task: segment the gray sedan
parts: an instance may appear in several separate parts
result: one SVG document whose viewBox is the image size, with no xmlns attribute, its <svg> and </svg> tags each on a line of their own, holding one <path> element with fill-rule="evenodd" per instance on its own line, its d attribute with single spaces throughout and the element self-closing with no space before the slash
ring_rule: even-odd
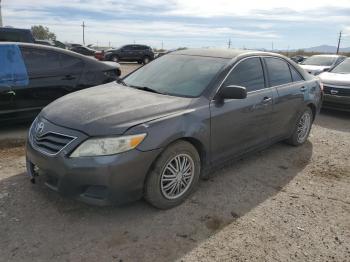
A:
<svg viewBox="0 0 350 262">
<path fill-rule="evenodd" d="M 195 190 L 200 177 L 206 176 L 217 165 L 283 140 L 294 146 L 302 145 L 307 139 L 314 119 L 320 108 L 321 94 L 320 82 L 285 57 L 277 54 L 244 50 L 208 49 L 194 49 L 174 52 L 153 61 L 122 79 L 117 83 L 112 83 L 71 94 L 57 100 L 45 108 L 33 123 L 30 129 L 26 148 L 28 173 L 34 182 L 37 175 L 43 175 L 49 187 L 65 195 L 74 197 L 89 203 L 105 205 L 114 202 L 119 203 L 144 198 L 155 207 L 164 209 L 173 207 L 184 201 Z"/>
</svg>

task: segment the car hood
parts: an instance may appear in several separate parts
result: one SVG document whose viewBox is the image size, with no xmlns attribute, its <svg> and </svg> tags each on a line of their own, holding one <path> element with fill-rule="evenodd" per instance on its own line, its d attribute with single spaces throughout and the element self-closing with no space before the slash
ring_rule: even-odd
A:
<svg viewBox="0 0 350 262">
<path fill-rule="evenodd" d="M 131 127 L 156 119 L 179 113 L 187 108 L 192 99 L 158 94 L 144 91 L 120 85 L 116 83 L 109 83 L 109 84 L 98 86 L 73 93 L 60 98 L 49 105 L 42 110 L 41 116 L 53 123 L 57 125 L 81 131 L 91 136 L 118 135 L 122 134 Z"/>
<path fill-rule="evenodd" d="M 349 86 L 350 88 L 350 74 L 341 74 L 329 72 L 325 72 L 321 74 L 320 73 L 319 77 L 324 84 L 336 85 L 343 86 Z"/>
<path fill-rule="evenodd" d="M 307 65 L 301 65 L 303 64 L 299 65 L 305 70 L 311 74 L 322 72 L 327 69 L 329 69 L 332 67 L 330 66 L 323 66 Z"/>
</svg>

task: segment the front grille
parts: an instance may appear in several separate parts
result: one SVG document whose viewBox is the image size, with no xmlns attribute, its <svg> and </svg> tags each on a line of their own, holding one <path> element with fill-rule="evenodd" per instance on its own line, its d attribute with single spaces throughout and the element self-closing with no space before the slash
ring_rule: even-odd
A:
<svg viewBox="0 0 350 262">
<path fill-rule="evenodd" d="M 324 89 L 324 93 L 327 94 L 341 96 L 350 96 L 350 87 L 346 88 L 347 87 L 342 88 L 330 86 L 326 86 L 325 84 Z M 336 92 L 331 92 L 333 90 Z"/>
<path fill-rule="evenodd" d="M 39 136 L 31 132 L 31 142 L 33 146 L 37 149 L 42 152 L 50 155 L 54 155 L 58 153 L 66 146 L 75 139 L 75 137 L 53 132 L 49 132 Z"/>
</svg>

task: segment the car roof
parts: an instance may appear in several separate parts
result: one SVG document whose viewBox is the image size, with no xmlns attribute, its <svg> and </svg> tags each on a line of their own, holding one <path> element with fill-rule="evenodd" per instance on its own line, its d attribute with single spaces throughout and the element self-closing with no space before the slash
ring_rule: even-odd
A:
<svg viewBox="0 0 350 262">
<path fill-rule="evenodd" d="M 68 55 L 68 56 L 75 57 L 79 58 L 85 61 L 85 62 L 89 62 L 91 64 L 95 64 L 99 65 L 104 64 L 97 60 L 91 57 L 85 56 L 81 54 L 68 50 L 60 48 L 53 46 L 44 45 L 32 43 L 14 42 L 0 42 L 0 46 L 3 45 L 15 45 L 23 47 L 27 47 L 40 49 L 45 50 L 50 50 Z M 105 66 L 108 66 L 107 64 L 106 63 Z M 112 66 L 110 65 L 109 65 L 110 68 Z"/>
<path fill-rule="evenodd" d="M 317 55 L 311 55 L 314 56 L 331 57 L 336 57 L 334 58 L 339 57 L 345 57 L 343 55 L 329 54 L 319 54 Z"/>
<path fill-rule="evenodd" d="M 232 59 L 238 56 L 249 54 L 250 55 L 264 55 L 275 56 L 279 57 L 280 55 L 279 54 L 261 51 L 252 50 L 240 49 L 210 48 L 200 48 L 196 49 L 188 49 L 171 52 L 170 55 L 175 55 L 173 54 L 182 55 L 200 56 L 207 57 L 212 57 L 221 58 Z"/>
<path fill-rule="evenodd" d="M 26 47 L 36 48 L 50 50 L 62 53 L 64 53 L 71 56 L 75 56 L 81 58 L 88 58 L 88 57 L 65 49 L 59 48 L 52 46 L 44 45 L 33 43 L 15 42 L 0 42 L 0 45 L 16 45 Z"/>
<path fill-rule="evenodd" d="M 32 31 L 29 29 L 16 28 L 10 27 L 0 27 L 0 31 Z"/>
</svg>

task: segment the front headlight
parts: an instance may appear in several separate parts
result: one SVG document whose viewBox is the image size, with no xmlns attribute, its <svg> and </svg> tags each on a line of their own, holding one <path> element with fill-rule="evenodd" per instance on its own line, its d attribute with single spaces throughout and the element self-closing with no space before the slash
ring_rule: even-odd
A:
<svg viewBox="0 0 350 262">
<path fill-rule="evenodd" d="M 139 134 L 137 135 L 133 135 L 116 137 L 98 138 L 92 138 L 87 140 L 80 145 L 75 149 L 71 155 L 71 157 L 81 157 L 98 156 L 111 155 L 121 153 L 135 148 L 143 141 L 147 134 Z"/>
</svg>

